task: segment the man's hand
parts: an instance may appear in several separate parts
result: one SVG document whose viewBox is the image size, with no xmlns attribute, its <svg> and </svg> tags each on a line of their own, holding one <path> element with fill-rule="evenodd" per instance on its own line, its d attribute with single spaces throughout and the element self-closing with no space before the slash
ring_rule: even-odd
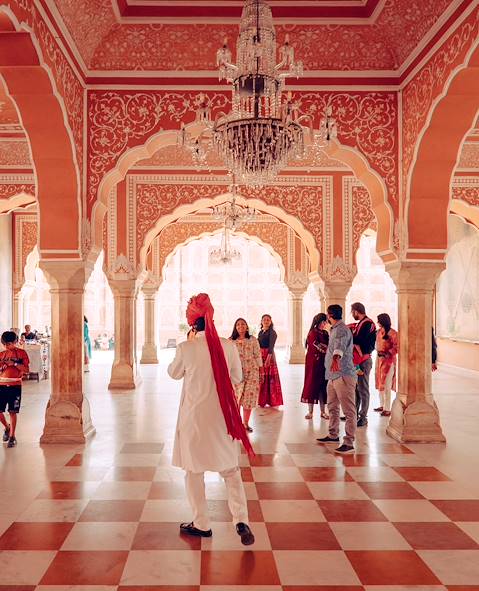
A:
<svg viewBox="0 0 479 591">
<path fill-rule="evenodd" d="M 437 364 L 433 363 L 432 366 L 432 372 L 433 372 L 437 371 L 438 367 L 437 368 Z"/>
<path fill-rule="evenodd" d="M 340 361 L 341 357 L 338 355 L 334 355 L 333 358 L 331 365 L 331 372 L 335 373 L 340 371 Z"/>
</svg>

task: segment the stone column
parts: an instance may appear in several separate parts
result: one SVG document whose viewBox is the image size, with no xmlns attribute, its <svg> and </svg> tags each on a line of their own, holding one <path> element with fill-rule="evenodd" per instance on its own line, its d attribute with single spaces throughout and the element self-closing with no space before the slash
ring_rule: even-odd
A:
<svg viewBox="0 0 479 591">
<path fill-rule="evenodd" d="M 158 364 L 156 337 L 156 298 L 160 284 L 161 283 L 149 280 L 142 286 L 142 290 L 144 297 L 144 332 L 145 338 L 142 350 L 142 354 L 140 362 L 142 364 Z"/>
<path fill-rule="evenodd" d="M 138 283 L 136 279 L 110 279 L 109 283 L 114 296 L 115 318 L 115 354 L 109 386 L 109 389 L 135 389 L 141 381 L 137 368 L 136 341 L 136 309 L 138 290 Z"/>
<path fill-rule="evenodd" d="M 324 288 L 325 310 L 326 311 L 328 306 L 334 304 L 338 304 L 342 306 L 343 312 L 343 319 L 345 319 L 347 314 L 346 307 L 346 299 L 352 284 L 352 281 L 326 280 L 324 282 Z"/>
<path fill-rule="evenodd" d="M 51 396 L 46 409 L 45 426 L 40 443 L 82 443 L 95 431 L 91 421 L 89 404 L 83 393 L 83 373 L 84 351 L 83 328 L 83 299 L 84 289 L 89 273 L 86 264 L 82 261 L 54 261 L 42 260 L 40 265 L 50 285 L 52 317 L 51 368 Z"/>
<path fill-rule="evenodd" d="M 432 359 L 433 292 L 436 281 L 445 266 L 443 262 L 420 263 L 408 262 L 399 262 L 387 266 L 387 270 L 395 282 L 399 299 L 399 381 L 398 394 L 393 403 L 392 412 L 387 431 L 391 437 L 401 442 L 420 442 L 424 443 L 445 441 L 440 424 L 439 412 L 431 391 Z"/>
<path fill-rule="evenodd" d="M 305 351 L 303 335 L 303 308 L 304 290 L 290 289 L 289 295 L 290 307 L 290 315 L 292 322 L 292 343 L 289 352 L 289 364 L 304 364 L 305 360 Z"/>
<path fill-rule="evenodd" d="M 13 294 L 13 316 L 12 327 L 18 329 L 23 328 L 23 306 L 22 295 L 21 290 L 16 289 Z"/>
<path fill-rule="evenodd" d="M 325 296 L 323 290 L 323 281 L 321 280 L 315 280 L 310 282 L 312 283 L 315 292 L 319 300 L 319 310 L 320 312 L 324 312 L 326 311 L 325 304 Z"/>
</svg>

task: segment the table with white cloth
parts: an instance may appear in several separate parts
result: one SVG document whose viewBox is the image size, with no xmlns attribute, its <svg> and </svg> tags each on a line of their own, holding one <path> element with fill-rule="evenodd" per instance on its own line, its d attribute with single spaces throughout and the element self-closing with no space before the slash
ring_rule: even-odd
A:
<svg viewBox="0 0 479 591">
<path fill-rule="evenodd" d="M 29 358 L 29 370 L 28 378 L 36 378 L 38 382 L 41 379 L 48 379 L 49 369 L 49 346 L 48 342 L 42 342 L 40 343 L 25 343 L 23 347 Z"/>
</svg>

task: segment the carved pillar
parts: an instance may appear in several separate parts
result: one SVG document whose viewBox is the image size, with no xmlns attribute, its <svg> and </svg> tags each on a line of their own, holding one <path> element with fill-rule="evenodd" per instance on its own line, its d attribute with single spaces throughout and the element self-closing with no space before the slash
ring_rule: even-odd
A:
<svg viewBox="0 0 479 591">
<path fill-rule="evenodd" d="M 21 290 L 16 289 L 13 294 L 13 322 L 12 327 L 18 329 L 22 328 L 23 324 L 23 306 Z"/>
<path fill-rule="evenodd" d="M 346 319 L 346 299 L 357 271 L 356 267 L 349 265 L 341 256 L 335 256 L 330 262 L 325 265 L 321 274 L 324 281 L 324 286 L 325 308 L 332 304 L 339 304 L 343 309 L 343 319 Z"/>
<path fill-rule="evenodd" d="M 83 300 L 84 288 L 90 271 L 84 261 L 54 261 L 42 260 L 40 265 L 50 285 L 52 318 L 51 375 L 51 396 L 46 409 L 45 425 L 41 443 L 84 443 L 87 437 L 95 432 L 91 421 L 89 404 L 83 393 L 83 372 L 84 352 L 83 329 Z"/>
<path fill-rule="evenodd" d="M 20 306 L 19 311 L 19 319 L 21 323 L 19 327 L 21 329 L 20 333 L 23 332 L 25 324 L 31 324 L 32 322 L 30 317 L 32 312 L 30 299 L 33 294 L 37 288 L 37 284 L 30 280 L 26 280 L 21 290 L 21 295 L 19 303 Z"/>
<path fill-rule="evenodd" d="M 144 332 L 145 338 L 142 350 L 142 354 L 140 364 L 158 364 L 156 337 L 156 298 L 160 284 L 161 283 L 150 278 L 142 285 L 142 290 L 144 297 Z"/>
<path fill-rule="evenodd" d="M 324 280 L 324 288 L 325 310 L 327 310 L 327 307 L 332 304 L 340 304 L 343 310 L 343 320 L 346 316 L 346 299 L 353 281 Z"/>
<path fill-rule="evenodd" d="M 115 318 L 115 354 L 109 386 L 109 389 L 135 389 L 141 381 L 137 368 L 136 343 L 136 309 L 138 290 L 138 283 L 136 279 L 108 279 L 114 296 Z"/>
<path fill-rule="evenodd" d="M 326 311 L 325 304 L 325 297 L 323 287 L 324 283 L 320 276 L 316 273 L 311 273 L 309 276 L 311 285 L 312 284 L 314 291 L 317 296 L 319 300 L 319 311 L 324 312 Z"/>
<path fill-rule="evenodd" d="M 305 351 L 303 335 L 303 301 L 305 291 L 290 289 L 289 295 L 290 309 L 290 315 L 292 323 L 292 344 L 290 345 L 289 356 L 289 364 L 304 364 L 305 360 Z"/>
<path fill-rule="evenodd" d="M 391 418 L 386 432 L 396 440 L 403 442 L 441 442 L 445 441 L 440 424 L 439 412 L 431 391 L 433 290 L 437 279 L 446 265 L 442 262 L 420 263 L 409 262 L 387 265 L 387 269 L 396 284 L 399 302 L 399 382 L 398 395 L 393 403 Z"/>
<path fill-rule="evenodd" d="M 303 364 L 305 360 L 305 352 L 303 336 L 303 303 L 304 295 L 309 284 L 309 277 L 305 272 L 299 271 L 291 271 L 286 278 L 286 284 L 289 290 L 290 317 L 291 321 L 291 343 L 289 349 L 289 364 Z"/>
</svg>

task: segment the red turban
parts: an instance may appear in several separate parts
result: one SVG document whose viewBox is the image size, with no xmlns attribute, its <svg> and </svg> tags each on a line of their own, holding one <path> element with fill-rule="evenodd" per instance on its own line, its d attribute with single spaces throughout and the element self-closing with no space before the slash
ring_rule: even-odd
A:
<svg viewBox="0 0 479 591">
<path fill-rule="evenodd" d="M 255 455 L 242 421 L 233 386 L 230 377 L 223 348 L 216 329 L 213 318 L 214 310 L 208 295 L 203 292 L 190 299 L 186 313 L 187 322 L 192 327 L 201 316 L 205 318 L 205 333 L 211 359 L 215 382 L 228 433 L 234 439 L 241 440 L 248 454 Z"/>
</svg>

